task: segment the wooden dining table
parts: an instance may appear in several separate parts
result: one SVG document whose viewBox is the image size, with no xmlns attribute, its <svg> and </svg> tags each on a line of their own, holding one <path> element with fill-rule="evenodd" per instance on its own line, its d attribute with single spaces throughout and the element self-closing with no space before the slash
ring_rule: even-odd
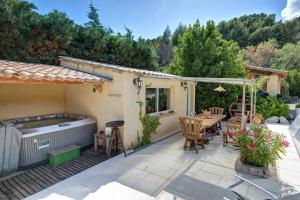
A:
<svg viewBox="0 0 300 200">
<path fill-rule="evenodd" d="M 204 125 L 205 133 L 205 143 L 209 143 L 209 140 L 213 138 L 213 136 L 209 136 L 207 133 L 208 128 L 209 129 L 214 130 L 215 134 L 218 134 L 219 132 L 217 128 L 216 127 L 217 124 L 223 120 L 226 116 L 227 115 L 212 115 L 208 117 L 204 117 L 201 113 L 200 115 L 194 116 L 195 117 L 201 120 L 202 120 L 202 124 Z"/>
<path fill-rule="evenodd" d="M 201 120 L 202 120 L 202 124 L 204 125 L 206 129 L 208 128 L 212 128 L 218 123 L 222 121 L 226 116 L 227 115 L 212 115 L 209 117 L 205 117 L 201 114 L 196 116 L 195 117 L 197 118 Z"/>
</svg>

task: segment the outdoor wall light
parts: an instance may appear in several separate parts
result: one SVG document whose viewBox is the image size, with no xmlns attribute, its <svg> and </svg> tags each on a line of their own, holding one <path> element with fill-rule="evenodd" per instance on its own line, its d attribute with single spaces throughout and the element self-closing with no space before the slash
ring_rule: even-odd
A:
<svg viewBox="0 0 300 200">
<path fill-rule="evenodd" d="M 102 93 L 103 92 L 103 88 L 102 85 L 94 85 L 93 89 L 93 93 L 97 93 L 95 92 L 99 93 Z"/>
<path fill-rule="evenodd" d="M 186 81 L 182 82 L 181 81 L 181 86 L 184 87 L 185 91 L 188 87 L 188 85 Z"/>
<path fill-rule="evenodd" d="M 143 84 L 143 80 L 139 77 L 138 78 L 134 78 L 133 80 L 133 84 L 137 87 L 137 94 L 139 95 L 141 89 Z"/>
</svg>

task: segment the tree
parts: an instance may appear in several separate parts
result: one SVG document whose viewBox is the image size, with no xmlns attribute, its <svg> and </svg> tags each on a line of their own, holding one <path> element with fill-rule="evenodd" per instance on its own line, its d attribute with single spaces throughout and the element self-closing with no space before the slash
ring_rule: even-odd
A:
<svg viewBox="0 0 300 200">
<path fill-rule="evenodd" d="M 300 70 L 300 40 L 297 44 L 293 44 L 289 43 L 285 44 L 282 48 L 278 50 L 277 56 L 272 60 L 272 66 L 275 68 L 285 69 L 292 70 Z"/>
<path fill-rule="evenodd" d="M 276 41 L 275 40 L 271 40 L 267 42 L 263 42 L 256 46 L 249 46 L 245 48 L 244 53 L 244 58 L 249 61 L 251 65 L 253 65 L 261 67 L 269 67 L 271 66 L 271 62 L 276 56 L 278 51 L 277 46 L 278 46 Z"/>
<path fill-rule="evenodd" d="M 179 39 L 184 33 L 187 28 L 186 26 L 180 23 L 176 29 L 175 30 L 172 36 L 171 41 L 172 39 L 172 45 L 175 46 L 173 47 L 178 46 L 179 40 Z"/>
<path fill-rule="evenodd" d="M 88 19 L 89 17 L 90 21 L 84 25 L 88 26 L 95 27 L 100 27 L 101 25 L 99 18 L 99 16 L 97 12 L 97 10 L 92 3 L 92 1 L 89 6 L 90 10 L 88 14 Z"/>
<path fill-rule="evenodd" d="M 29 3 L 25 1 L 13 0 L 2 0 L 0 3 L 0 58 L 21 61 L 21 60 L 25 61 L 27 56 L 27 50 L 29 43 L 31 39 L 35 38 L 35 33 L 34 28 L 37 24 L 36 22 L 40 16 L 33 10 L 36 8 L 33 3 Z"/>
<path fill-rule="evenodd" d="M 88 59 L 96 61 L 104 62 L 146 69 L 156 69 L 157 63 L 157 56 L 151 43 L 141 38 L 137 40 L 134 39 L 132 31 L 127 29 L 127 35 L 113 34 L 111 29 L 106 29 L 101 25 L 97 11 L 91 3 L 90 7 L 90 11 L 88 15 L 90 21 L 83 26 L 76 24 L 68 18 L 66 14 L 56 10 L 52 11 L 45 15 L 41 15 L 34 11 L 35 7 L 34 4 L 19 0 L 4 0 L 0 2 L 0 58 L 12 60 L 51 64 L 59 64 L 58 55 L 67 55 L 79 58 Z"/>
<path fill-rule="evenodd" d="M 40 16 L 39 23 L 35 28 L 36 37 L 29 40 L 29 44 L 27 51 L 27 60 L 31 62 L 39 62 L 51 64 L 59 64 L 58 56 L 63 55 L 67 55 L 76 30 L 73 21 L 68 18 L 65 13 L 62 13 L 56 10 L 54 10 L 44 16 Z"/>
<path fill-rule="evenodd" d="M 300 82 L 300 72 L 297 70 L 289 70 L 288 77 L 287 82 L 288 80 L 289 86 L 289 95 L 292 96 L 298 96 L 299 98 L 300 94 L 300 86 L 299 88 Z"/>
<path fill-rule="evenodd" d="M 209 21 L 206 25 L 206 27 L 200 25 L 198 19 L 195 24 L 187 28 L 182 37 L 180 37 L 179 43 L 175 51 L 175 55 L 174 60 L 168 71 L 172 73 L 184 76 L 205 77 L 229 77 L 234 78 L 241 77 L 245 77 L 245 64 L 242 58 L 242 53 L 236 43 L 224 39 L 217 29 L 213 22 Z M 214 84 L 200 84 L 197 86 L 196 103 L 197 101 L 196 107 L 197 111 L 210 106 L 221 106 L 228 108 L 230 102 L 234 101 L 237 94 L 238 88 L 233 86 L 226 86 L 228 96 L 225 98 L 219 98 L 218 93 L 211 92 L 218 85 Z"/>
<path fill-rule="evenodd" d="M 158 62 L 161 67 L 165 67 L 169 65 L 173 58 L 172 44 L 171 41 L 171 32 L 169 26 L 167 26 L 162 36 L 157 39 L 156 51 L 158 56 L 159 57 Z"/>
<path fill-rule="evenodd" d="M 288 21 L 284 24 L 285 33 L 286 35 L 286 39 L 285 43 L 289 42 L 290 43 L 295 43 L 299 41 L 300 39 L 300 16 L 292 20 Z"/>
<path fill-rule="evenodd" d="M 238 18 L 235 18 L 228 21 L 223 21 L 219 23 L 218 27 L 220 31 L 223 35 L 225 39 L 230 40 L 236 41 L 242 47 L 251 46 L 255 46 L 262 42 L 267 41 L 271 39 L 275 39 L 281 44 L 283 39 L 285 39 L 284 35 L 284 31 L 282 25 L 283 25 L 281 21 L 277 22 L 274 14 L 269 15 L 261 13 L 261 14 L 244 15 Z"/>
</svg>

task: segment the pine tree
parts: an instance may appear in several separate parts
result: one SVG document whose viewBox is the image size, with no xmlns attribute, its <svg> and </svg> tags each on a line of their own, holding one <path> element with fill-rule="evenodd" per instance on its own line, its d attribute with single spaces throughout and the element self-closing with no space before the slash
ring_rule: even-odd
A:
<svg viewBox="0 0 300 200">
<path fill-rule="evenodd" d="M 100 27 L 101 25 L 99 18 L 99 16 L 97 12 L 97 10 L 92 3 L 92 1 L 89 6 L 90 10 L 88 14 L 88 19 L 89 17 L 90 21 L 84 25 L 88 26 L 95 27 Z"/>
</svg>

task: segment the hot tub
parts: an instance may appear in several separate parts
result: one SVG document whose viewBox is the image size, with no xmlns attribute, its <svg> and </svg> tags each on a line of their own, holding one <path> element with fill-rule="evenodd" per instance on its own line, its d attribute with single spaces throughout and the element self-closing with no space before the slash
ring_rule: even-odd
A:
<svg viewBox="0 0 300 200">
<path fill-rule="evenodd" d="M 20 131 L 22 135 L 20 150 L 19 163 L 19 167 L 23 167 L 39 163 L 48 159 L 48 153 L 54 150 L 62 148 L 71 145 L 78 145 L 82 147 L 85 147 L 93 144 L 93 134 L 95 134 L 97 130 L 97 125 L 96 120 L 83 115 L 73 114 L 54 114 L 50 115 L 47 115 L 23 118 L 14 119 L 3 121 L 7 126 L 14 127 Z"/>
</svg>

